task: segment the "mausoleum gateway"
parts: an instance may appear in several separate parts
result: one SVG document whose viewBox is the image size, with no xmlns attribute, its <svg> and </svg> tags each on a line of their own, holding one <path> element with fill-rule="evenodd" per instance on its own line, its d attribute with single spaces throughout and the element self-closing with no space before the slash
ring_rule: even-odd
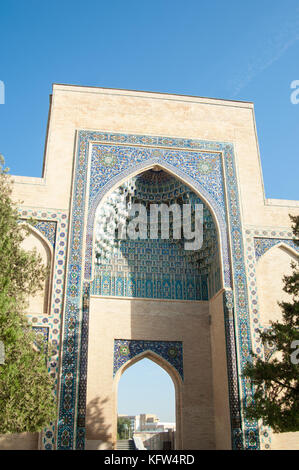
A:
<svg viewBox="0 0 299 470">
<path fill-rule="evenodd" d="M 55 84 L 51 97 L 42 178 L 14 177 L 14 199 L 24 201 L 18 211 L 23 224 L 32 217 L 37 221 L 24 245 L 26 249 L 36 248 L 50 268 L 50 275 L 41 294 L 30 299 L 28 315 L 34 330 L 46 341 L 49 373 L 55 378 L 59 418 L 40 434 L 1 437 L 0 448 L 63 449 L 114 449 L 116 439 L 118 382 L 123 372 L 137 361 L 147 357 L 165 369 L 173 380 L 176 398 L 176 449 L 299 449 L 299 433 L 276 434 L 258 422 L 250 422 L 244 418 L 244 406 L 252 400 L 252 385 L 240 375 L 252 349 L 267 359 L 276 351 L 262 348 L 257 332 L 257 328 L 268 328 L 270 319 L 279 319 L 281 314 L 277 301 L 283 299 L 282 276 L 290 271 L 290 261 L 298 256 L 298 248 L 293 244 L 289 213 L 299 215 L 299 202 L 267 199 L 264 192 L 253 108 L 253 103 L 186 96 Z M 113 239 L 110 245 L 101 238 L 103 215 L 116 194 L 119 205 L 128 192 L 125 188 L 131 188 L 131 200 L 147 206 L 151 203 L 183 204 L 187 201 L 203 205 L 203 247 L 193 255 L 186 251 L 181 241 L 171 239 Z"/>
</svg>

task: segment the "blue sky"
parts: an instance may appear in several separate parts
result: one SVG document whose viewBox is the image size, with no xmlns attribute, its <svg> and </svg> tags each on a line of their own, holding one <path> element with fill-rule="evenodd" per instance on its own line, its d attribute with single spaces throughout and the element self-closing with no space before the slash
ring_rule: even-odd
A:
<svg viewBox="0 0 299 470">
<path fill-rule="evenodd" d="M 244 3 L 239 0 L 138 0 L 87 0 L 83 1 L 73 0 L 0 0 L 0 80 L 5 83 L 5 104 L 0 104 L 0 150 L 13 174 L 33 176 L 41 176 L 51 83 L 62 83 L 196 95 L 254 102 L 265 187 L 267 198 L 299 199 L 298 177 L 299 169 L 298 135 L 299 131 L 299 106 L 291 103 L 291 82 L 299 79 L 299 0 L 253 0 Z"/>
<path fill-rule="evenodd" d="M 175 391 L 173 382 L 168 373 L 154 362 L 147 359 L 143 359 L 126 370 L 120 379 L 118 389 L 118 414 L 136 415 L 144 413 L 152 413 L 158 416 L 162 422 L 175 422 Z"/>
<path fill-rule="evenodd" d="M 299 199 L 298 181 L 299 153 L 297 142 L 299 127 L 299 105 L 290 104 L 290 83 L 299 78 L 299 5 L 297 0 L 274 1 L 270 0 L 253 0 L 249 2 L 213 0 L 166 0 L 136 1 L 54 0 L 2 0 L 0 8 L 0 35 L 1 39 L 0 78 L 6 85 L 6 105 L 0 105 L 0 152 L 4 155 L 12 173 L 33 176 L 41 176 L 49 100 L 52 82 L 186 94 L 250 101 L 254 102 L 266 193 L 267 197 Z"/>
</svg>

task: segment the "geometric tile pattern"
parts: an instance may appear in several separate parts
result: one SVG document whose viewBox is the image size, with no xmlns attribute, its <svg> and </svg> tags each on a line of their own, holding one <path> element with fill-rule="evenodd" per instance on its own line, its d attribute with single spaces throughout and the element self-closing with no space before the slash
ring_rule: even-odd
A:
<svg viewBox="0 0 299 470">
<path fill-rule="evenodd" d="M 182 278 L 182 276 L 169 274 L 161 280 L 160 277 L 154 274 L 139 275 L 134 273 L 119 273 L 114 276 L 113 273 L 100 271 L 100 273 L 96 268 L 95 273 L 96 277 L 92 284 L 92 295 L 103 296 L 146 298 L 186 300 L 208 300 L 209 296 L 208 289 L 208 281 L 207 274 L 190 276 L 186 275 Z"/>
<path fill-rule="evenodd" d="M 235 346 L 236 355 L 231 359 L 237 361 L 234 370 L 229 371 L 230 377 L 238 383 L 233 386 L 235 391 L 239 385 L 239 398 L 251 399 L 251 386 L 239 375 L 250 356 L 251 346 L 250 316 L 249 318 L 247 282 L 244 260 L 243 234 L 241 222 L 237 180 L 233 145 L 229 143 L 212 142 L 160 137 L 84 131 L 78 131 L 78 148 L 76 157 L 72 201 L 72 218 L 70 228 L 70 245 L 68 263 L 62 359 L 62 371 L 60 393 L 60 415 L 57 439 L 57 448 L 63 449 L 84 448 L 84 428 L 76 421 L 78 396 L 79 390 L 83 390 L 86 379 L 86 356 L 80 364 L 80 353 L 83 343 L 87 341 L 88 327 L 82 332 L 82 314 L 83 284 L 91 279 L 93 252 L 93 226 L 96 209 L 107 191 L 120 184 L 135 172 L 140 172 L 153 165 L 157 165 L 176 176 L 198 193 L 213 212 L 219 228 L 222 250 L 221 254 L 224 286 L 230 290 L 232 277 L 234 282 L 234 291 L 231 299 L 234 325 L 230 322 L 226 329 L 236 333 L 235 344 L 231 344 L 227 349 L 227 355 Z M 242 434 L 244 449 L 259 449 L 258 423 L 245 421 L 241 414 L 240 428 L 233 430 L 233 448 L 239 448 L 240 436 Z M 232 264 L 228 247 L 228 234 L 231 241 Z M 230 395 L 230 401 L 234 404 L 238 397 Z M 235 421 L 232 415 L 232 426 Z"/>
<path fill-rule="evenodd" d="M 178 341 L 156 341 L 134 340 L 128 340 L 118 339 L 114 341 L 114 352 L 113 375 L 125 364 L 130 360 L 146 351 L 150 351 L 153 352 L 164 359 L 175 368 L 183 380 L 183 349 L 182 342 Z"/>
<path fill-rule="evenodd" d="M 233 437 L 232 443 L 233 445 L 233 450 L 242 450 L 244 447 L 244 439 L 242 431 L 241 416 L 240 399 L 237 362 L 236 353 L 235 333 L 234 310 L 233 295 L 232 291 L 226 291 L 223 295 L 224 317 L 225 333 L 227 356 L 228 383 L 230 402 L 230 411 L 231 425 Z"/>
<path fill-rule="evenodd" d="M 89 317 L 90 282 L 85 282 L 83 288 L 82 317 L 81 339 L 80 350 L 80 356 L 79 375 L 80 379 L 78 391 L 77 414 L 77 425 L 76 448 L 79 450 L 84 450 L 85 438 L 86 398 L 87 386 L 87 370 L 88 348 Z"/>
<path fill-rule="evenodd" d="M 252 387 L 246 378 L 240 376 L 246 364 L 251 358 L 251 331 L 248 304 L 247 278 L 245 268 L 242 224 L 241 223 L 238 193 L 238 184 L 232 146 L 230 146 L 225 154 L 225 177 L 227 188 L 227 200 L 230 223 L 230 230 L 232 241 L 232 259 L 234 286 L 234 302 L 233 306 L 234 316 L 234 326 L 236 333 L 236 349 L 239 384 L 239 393 L 241 402 L 252 401 Z M 244 449 L 259 449 L 260 443 L 259 438 L 258 423 L 255 421 L 250 421 L 246 420 L 242 412 L 243 444 Z M 235 434 L 239 434 L 239 431 L 233 429 L 233 448 L 237 447 L 238 443 L 238 438 Z"/>
</svg>

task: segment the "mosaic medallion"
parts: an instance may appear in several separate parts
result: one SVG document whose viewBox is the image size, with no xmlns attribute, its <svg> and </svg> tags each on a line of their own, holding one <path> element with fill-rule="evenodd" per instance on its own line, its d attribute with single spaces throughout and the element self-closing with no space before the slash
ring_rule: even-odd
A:
<svg viewBox="0 0 299 470">
<path fill-rule="evenodd" d="M 111 152 L 103 151 L 99 150 L 97 153 L 98 159 L 99 157 L 99 162 L 105 167 L 112 167 L 116 164 L 117 160 L 117 159 L 116 155 Z"/>
<path fill-rule="evenodd" d="M 204 174 L 208 174 L 212 172 L 214 168 L 212 162 L 204 161 L 202 161 L 198 163 L 198 168 L 200 172 L 200 173 Z"/>
</svg>

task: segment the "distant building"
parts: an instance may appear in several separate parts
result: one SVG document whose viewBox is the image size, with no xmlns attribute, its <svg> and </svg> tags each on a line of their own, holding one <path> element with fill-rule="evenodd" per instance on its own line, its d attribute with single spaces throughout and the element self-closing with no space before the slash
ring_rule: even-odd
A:
<svg viewBox="0 0 299 470">
<path fill-rule="evenodd" d="M 138 418 L 138 416 L 132 415 L 130 415 L 118 414 L 118 418 L 125 418 L 130 420 L 131 424 L 131 428 L 132 434 L 136 429 L 137 431 L 136 425 L 136 418 Z M 139 422 L 139 420 L 137 420 L 138 424 Z"/>
<path fill-rule="evenodd" d="M 131 428 L 132 432 L 138 431 L 139 432 L 163 432 L 168 430 L 175 431 L 175 423 L 171 422 L 160 422 L 158 417 L 154 414 L 127 415 L 123 414 L 119 414 L 118 417 L 129 419 L 131 423 Z"/>
<path fill-rule="evenodd" d="M 159 418 L 154 414 L 140 414 L 140 422 L 139 431 L 143 432 L 144 431 L 151 431 L 156 432 L 157 430 L 157 426 L 159 422 Z"/>
<path fill-rule="evenodd" d="M 167 430 L 175 431 L 176 427 L 175 423 L 171 422 L 159 422 L 157 426 L 157 431 L 160 432 L 169 431 Z"/>
</svg>

